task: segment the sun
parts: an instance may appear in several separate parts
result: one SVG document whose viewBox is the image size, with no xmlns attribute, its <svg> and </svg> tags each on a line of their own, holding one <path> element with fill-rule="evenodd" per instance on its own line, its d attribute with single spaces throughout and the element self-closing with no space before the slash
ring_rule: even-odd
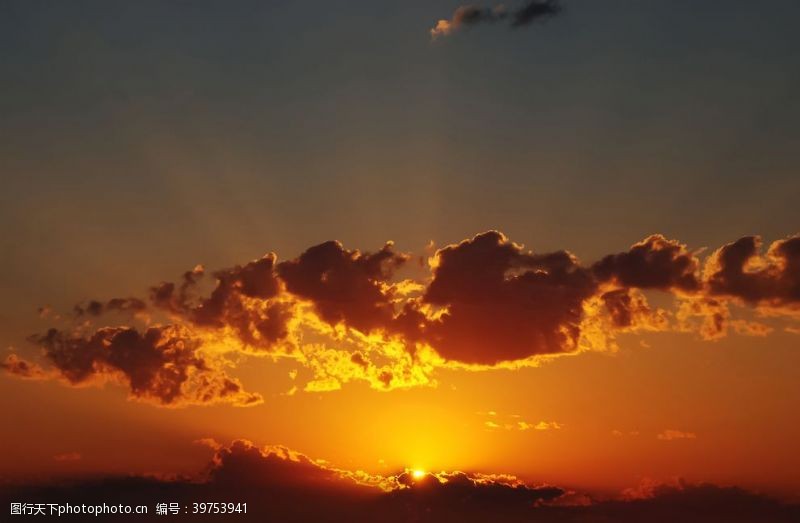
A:
<svg viewBox="0 0 800 523">
<path fill-rule="evenodd" d="M 427 474 L 425 470 L 417 469 L 412 470 L 412 475 L 414 479 L 419 480 L 425 477 Z"/>
</svg>

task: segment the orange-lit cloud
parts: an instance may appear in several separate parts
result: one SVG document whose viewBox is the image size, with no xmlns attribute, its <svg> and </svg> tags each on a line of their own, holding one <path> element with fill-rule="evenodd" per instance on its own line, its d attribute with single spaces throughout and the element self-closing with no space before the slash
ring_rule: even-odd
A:
<svg viewBox="0 0 800 523">
<path fill-rule="evenodd" d="M 152 327 L 142 332 L 132 328 L 102 328 L 87 337 L 67 333 L 53 329 L 33 340 L 45 350 L 45 356 L 63 379 L 74 385 L 110 380 L 122 382 L 128 386 L 131 397 L 150 401 L 167 406 L 224 402 L 240 405 L 251 405 L 262 401 L 259 395 L 245 392 L 238 380 L 230 377 L 200 350 L 200 342 L 179 326 Z"/>
<path fill-rule="evenodd" d="M 558 430 L 562 429 L 564 425 L 555 421 L 548 421 L 530 422 L 526 421 L 519 415 L 515 414 L 505 415 L 499 414 L 495 411 L 491 411 L 486 413 L 478 413 L 479 416 L 489 416 L 484 422 L 484 427 L 490 430 L 522 431 L 533 430 L 541 431 Z"/>
<path fill-rule="evenodd" d="M 78 323 L 31 338 L 43 351 L 45 364 L 10 354 L 1 367 L 20 378 L 37 379 L 60 377 L 74 386 L 111 380 L 128 385 L 131 397 L 169 406 L 223 402 L 240 406 L 261 401 L 227 373 L 243 355 L 292 359 L 298 363 L 290 393 L 338 390 L 350 382 L 363 382 L 380 391 L 436 385 L 439 368 L 478 370 L 535 366 L 552 358 L 589 351 L 616 350 L 618 334 L 668 331 L 693 333 L 709 341 L 729 335 L 766 336 L 776 328 L 765 321 L 777 314 L 790 321 L 798 319 L 800 236 L 774 242 L 765 255 L 759 254 L 759 240 L 751 236 L 722 247 L 704 259 L 680 242 L 655 233 L 626 250 L 585 265 L 567 251 L 536 253 L 492 230 L 437 250 L 429 259 L 429 274 L 410 279 L 400 277 L 412 255 L 397 251 L 391 241 L 373 253 L 348 249 L 334 240 L 310 248 L 297 257 L 280 261 L 272 252 L 254 261 L 213 272 L 209 290 L 204 294 L 206 269 L 199 265 L 183 274 L 179 283 L 163 282 L 151 288 L 148 301 L 133 297 L 90 301 L 76 307 Z M 116 320 L 127 317 L 139 325 L 102 326 L 109 311 Z M 674 309 L 649 305 L 660 296 L 672 299 Z"/>
<path fill-rule="evenodd" d="M 48 379 L 48 374 L 40 365 L 21 359 L 14 353 L 8 355 L 4 361 L 0 363 L 0 368 L 13 375 L 25 379 Z"/>
<path fill-rule="evenodd" d="M 604 293 L 601 297 L 615 327 L 622 330 L 643 330 L 662 331 L 669 329 L 669 320 L 667 312 L 662 309 L 654 310 L 650 307 L 644 294 L 636 289 L 617 289 Z"/>
<path fill-rule="evenodd" d="M 667 441 L 686 439 L 696 439 L 696 434 L 692 432 L 689 432 L 672 429 L 667 429 L 656 435 L 657 439 Z"/>
</svg>

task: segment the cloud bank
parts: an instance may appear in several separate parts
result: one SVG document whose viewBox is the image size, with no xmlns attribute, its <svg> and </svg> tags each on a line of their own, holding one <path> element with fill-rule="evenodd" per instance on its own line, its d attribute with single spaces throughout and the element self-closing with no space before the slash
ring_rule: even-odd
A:
<svg viewBox="0 0 800 523">
<path fill-rule="evenodd" d="M 385 475 L 340 469 L 282 446 L 259 447 L 246 440 L 237 440 L 225 446 L 212 442 L 215 456 L 200 473 L 187 477 L 112 477 L 35 486 L 4 486 L 0 493 L 0 499 L 6 507 L 11 502 L 42 503 L 97 504 L 99 492 L 108 504 L 150 505 L 148 516 L 136 516 L 136 521 L 159 521 L 165 518 L 154 513 L 156 503 L 170 502 L 189 507 L 199 500 L 247 503 L 247 512 L 228 515 L 233 521 L 384 521 L 388 522 L 501 521 L 577 522 L 581 521 L 652 522 L 680 521 L 693 522 L 788 522 L 797 520 L 800 508 L 734 487 L 722 487 L 710 484 L 691 484 L 680 480 L 667 483 L 647 481 L 614 497 L 603 500 L 556 486 L 527 484 L 512 476 L 458 471 L 415 474 L 407 470 Z M 208 520 L 209 514 L 169 516 L 179 520 Z M 213 520 L 226 519 L 218 514 Z"/>
<path fill-rule="evenodd" d="M 225 402 L 240 406 L 258 404 L 261 400 L 229 373 L 243 357 L 287 358 L 297 362 L 300 370 L 296 385 L 306 391 L 336 390 L 351 381 L 362 381 L 379 390 L 435 385 L 437 368 L 479 369 L 533 367 L 550 358 L 588 351 L 614 351 L 618 335 L 665 331 L 689 333 L 711 341 L 728 335 L 767 336 L 774 330 L 763 319 L 800 320 L 800 235 L 775 241 L 763 252 L 759 237 L 745 237 L 715 250 L 705 257 L 678 241 L 656 234 L 587 265 L 568 251 L 533 252 L 497 231 L 488 231 L 438 250 L 428 261 L 427 274 L 409 279 L 411 254 L 398 251 L 391 241 L 375 252 L 362 252 L 332 240 L 310 248 L 294 258 L 280 260 L 275 253 L 209 274 L 199 265 L 183 274 L 179 281 L 154 284 L 143 296 L 90 301 L 76 307 L 74 315 L 55 316 L 66 324 L 30 338 L 42 353 L 38 362 L 11 353 L 1 366 L 9 373 L 27 379 L 59 379 L 73 386 L 111 382 L 126 385 L 131 398 L 168 406 Z M 673 306 L 652 307 L 648 299 L 659 295 L 672 300 Z"/>
</svg>

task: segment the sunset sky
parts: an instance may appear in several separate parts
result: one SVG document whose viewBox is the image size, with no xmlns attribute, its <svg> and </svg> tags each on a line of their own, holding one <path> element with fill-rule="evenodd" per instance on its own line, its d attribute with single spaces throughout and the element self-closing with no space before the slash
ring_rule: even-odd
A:
<svg viewBox="0 0 800 523">
<path fill-rule="evenodd" d="M 800 2 L 578 0 L 461 4 L 456 1 L 373 2 L 212 1 L 83 1 L 0 1 L 0 349 L 3 353 L 0 483 L 10 484 L 105 476 L 195 474 L 244 439 L 260 449 L 278 444 L 333 468 L 387 478 L 409 469 L 512 475 L 528 485 L 553 485 L 597 499 L 615 498 L 649 483 L 733 486 L 789 502 L 800 499 L 800 378 L 800 64 Z"/>
</svg>

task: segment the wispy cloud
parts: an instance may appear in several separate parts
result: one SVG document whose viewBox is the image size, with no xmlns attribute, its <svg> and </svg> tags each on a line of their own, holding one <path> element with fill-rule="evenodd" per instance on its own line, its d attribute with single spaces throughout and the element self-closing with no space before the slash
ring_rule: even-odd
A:
<svg viewBox="0 0 800 523">
<path fill-rule="evenodd" d="M 689 432 L 672 429 L 667 429 L 656 435 L 657 439 L 667 441 L 685 439 L 696 439 L 696 434 L 692 432 Z"/>
</svg>

